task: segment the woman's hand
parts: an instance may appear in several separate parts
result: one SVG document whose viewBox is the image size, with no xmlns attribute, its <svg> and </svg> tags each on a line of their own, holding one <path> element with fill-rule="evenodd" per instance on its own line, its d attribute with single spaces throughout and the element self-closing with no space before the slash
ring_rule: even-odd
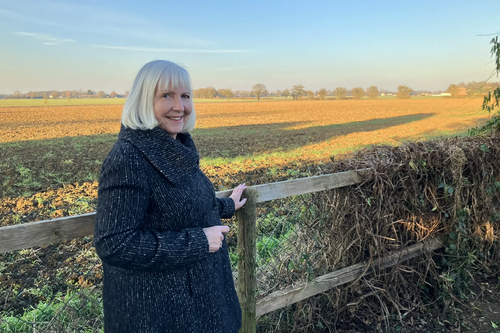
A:
<svg viewBox="0 0 500 333">
<path fill-rule="evenodd" d="M 234 189 L 232 193 L 229 197 L 234 200 L 235 206 L 235 210 L 237 210 L 241 208 L 246 202 L 247 200 L 246 198 L 242 199 L 241 198 L 243 191 L 248 187 L 244 184 L 246 183 L 244 183 L 239 185 Z"/>
<path fill-rule="evenodd" d="M 224 234 L 229 232 L 229 230 L 230 230 L 228 226 L 215 226 L 211 227 L 205 228 L 203 230 L 207 238 L 209 245 L 209 253 L 213 253 L 218 251 L 222 246 L 222 245 L 224 238 Z"/>
</svg>

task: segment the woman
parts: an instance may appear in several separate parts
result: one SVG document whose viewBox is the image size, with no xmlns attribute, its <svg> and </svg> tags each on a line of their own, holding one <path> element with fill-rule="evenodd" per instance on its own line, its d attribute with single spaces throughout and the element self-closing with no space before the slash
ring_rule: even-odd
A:
<svg viewBox="0 0 500 333">
<path fill-rule="evenodd" d="M 171 62 L 159 60 L 146 64 L 138 73 L 122 112 L 122 126 L 118 140 L 104 162 L 100 176 L 98 202 L 95 230 L 95 248 L 103 263 L 104 279 L 103 295 L 105 332 L 148 332 L 237 332 L 241 323 L 241 311 L 235 290 L 224 235 L 230 228 L 221 225 L 221 218 L 228 218 L 247 201 L 240 198 L 246 185 L 238 185 L 229 198 L 217 199 L 212 184 L 199 168 L 199 157 L 189 132 L 195 125 L 195 111 L 191 100 L 192 90 L 189 75 L 185 69 Z"/>
</svg>

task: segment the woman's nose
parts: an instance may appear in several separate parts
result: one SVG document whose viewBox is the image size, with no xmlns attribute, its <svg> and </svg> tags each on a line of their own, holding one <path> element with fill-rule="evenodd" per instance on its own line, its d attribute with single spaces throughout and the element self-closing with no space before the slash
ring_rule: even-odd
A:
<svg viewBox="0 0 500 333">
<path fill-rule="evenodd" d="M 178 96 L 180 97 L 175 98 L 174 103 L 173 109 L 179 111 L 184 111 L 185 109 L 183 102 L 182 97 Z"/>
</svg>

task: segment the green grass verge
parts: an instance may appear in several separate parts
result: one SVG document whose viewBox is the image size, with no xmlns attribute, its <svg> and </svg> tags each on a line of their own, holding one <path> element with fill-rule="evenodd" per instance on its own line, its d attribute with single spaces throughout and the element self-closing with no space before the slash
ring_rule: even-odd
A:
<svg viewBox="0 0 500 333">
<path fill-rule="evenodd" d="M 77 291 L 68 291 L 64 296 L 60 293 L 49 297 L 50 301 L 42 302 L 25 310 L 23 314 L 18 316 L 6 314 L 0 319 L 0 332 L 19 333 L 46 332 L 104 332 L 103 327 L 103 319 L 102 298 L 100 294 L 86 289 L 82 289 Z"/>
</svg>

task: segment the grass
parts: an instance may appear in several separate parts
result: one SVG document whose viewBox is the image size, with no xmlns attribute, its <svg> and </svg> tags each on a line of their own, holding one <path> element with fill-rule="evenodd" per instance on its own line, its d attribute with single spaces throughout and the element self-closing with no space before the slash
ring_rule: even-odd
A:
<svg viewBox="0 0 500 333">
<path fill-rule="evenodd" d="M 0 318 L 0 332 L 20 333 L 45 332 L 69 332 L 75 330 L 79 332 L 104 332 L 102 327 L 103 319 L 102 301 L 100 293 L 94 293 L 87 289 L 82 289 L 77 291 L 68 291 L 65 295 L 59 294 L 51 296 L 47 296 L 48 301 L 42 302 L 27 309 L 21 316 L 9 315 Z"/>
<path fill-rule="evenodd" d="M 103 160 L 116 140 L 117 135 L 97 135 L 95 136 L 69 137 L 53 139 L 7 143 L 0 144 L 0 156 L 2 160 L 0 167 L 0 197 L 7 196 L 31 195 L 35 192 L 49 188 L 58 188 L 68 183 L 97 181 Z"/>
</svg>

